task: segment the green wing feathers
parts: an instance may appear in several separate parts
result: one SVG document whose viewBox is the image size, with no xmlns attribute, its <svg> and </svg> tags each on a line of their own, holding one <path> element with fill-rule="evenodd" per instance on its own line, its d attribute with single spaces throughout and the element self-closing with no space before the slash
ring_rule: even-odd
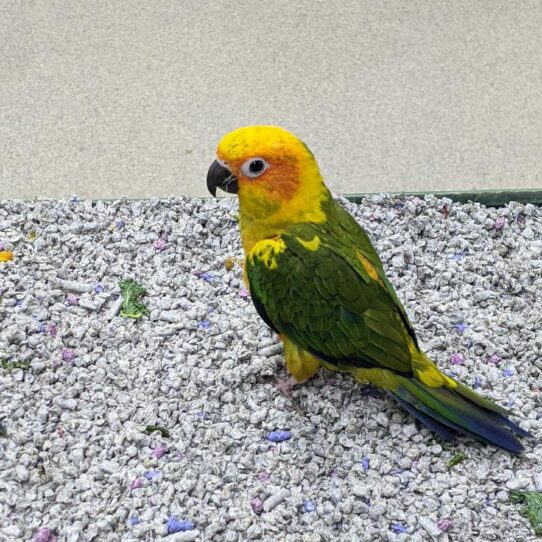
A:
<svg viewBox="0 0 542 542">
<path fill-rule="evenodd" d="M 260 315 L 274 330 L 290 339 L 299 348 L 307 351 L 340 370 L 348 371 L 360 380 L 368 380 L 385 388 L 411 414 L 442 437 L 449 439 L 460 433 L 471 435 L 516 453 L 523 449 L 517 437 L 530 435 L 507 418 L 508 412 L 468 387 L 444 375 L 418 348 L 416 337 L 405 311 L 386 276 L 381 262 L 366 234 L 346 211 L 335 204 L 328 211 L 329 221 L 324 224 L 303 224 L 278 237 L 259 241 L 247 256 L 247 271 L 253 302 Z"/>
</svg>

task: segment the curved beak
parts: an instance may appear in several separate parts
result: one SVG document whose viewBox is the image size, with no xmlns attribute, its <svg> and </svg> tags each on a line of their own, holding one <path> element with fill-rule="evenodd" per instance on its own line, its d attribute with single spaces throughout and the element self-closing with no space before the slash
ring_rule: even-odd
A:
<svg viewBox="0 0 542 542">
<path fill-rule="evenodd" d="M 228 169 L 223 166 L 215 159 L 208 170 L 207 179 L 207 187 L 210 193 L 214 196 L 216 195 L 217 188 L 221 188 L 223 191 L 236 194 L 238 190 L 237 178 Z"/>
</svg>

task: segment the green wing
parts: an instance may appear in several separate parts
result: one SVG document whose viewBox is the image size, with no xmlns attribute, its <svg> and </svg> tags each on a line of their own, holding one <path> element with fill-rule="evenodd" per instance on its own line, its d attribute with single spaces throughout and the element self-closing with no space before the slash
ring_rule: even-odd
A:
<svg viewBox="0 0 542 542">
<path fill-rule="evenodd" d="M 332 241 L 337 237 L 323 230 L 321 226 L 307 224 L 291 235 L 281 235 L 286 249 L 275 256 L 276 266 L 269 266 L 256 255 L 247 258 L 247 270 L 253 301 L 259 313 L 272 328 L 285 335 L 300 347 L 334 364 L 345 362 L 367 368 L 387 368 L 402 373 L 411 374 L 411 357 L 408 344 L 412 342 L 411 335 L 402 315 L 402 310 L 386 286 L 369 277 L 361 264 L 355 257 L 346 256 L 341 247 L 337 247 Z M 306 248 L 298 239 L 309 241 L 317 236 L 322 240 L 316 251 Z"/>
</svg>

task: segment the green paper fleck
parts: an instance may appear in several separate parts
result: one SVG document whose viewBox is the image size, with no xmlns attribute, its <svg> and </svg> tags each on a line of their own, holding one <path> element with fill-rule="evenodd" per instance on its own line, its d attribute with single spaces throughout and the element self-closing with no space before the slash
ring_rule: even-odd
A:
<svg viewBox="0 0 542 542">
<path fill-rule="evenodd" d="M 123 302 L 121 308 L 120 315 L 127 318 L 139 319 L 143 316 L 148 316 L 150 313 L 149 309 L 140 301 L 140 297 L 147 295 L 147 290 L 133 279 L 125 279 L 118 284 L 123 298 Z"/>
<path fill-rule="evenodd" d="M 159 431 L 161 433 L 164 438 L 166 438 L 170 437 L 170 433 L 169 430 L 161 426 L 153 425 L 147 425 L 145 429 L 146 433 L 151 433 L 155 431 Z"/>
<path fill-rule="evenodd" d="M 16 369 L 29 369 L 31 365 L 30 362 L 22 361 L 18 362 L 14 361 L 10 361 L 5 359 L 0 359 L 0 363 L 3 369 L 9 370 Z"/>
<path fill-rule="evenodd" d="M 533 528 L 536 535 L 541 536 L 542 534 L 542 492 L 535 492 L 512 490 L 509 494 L 510 501 L 514 503 L 525 503 L 525 506 L 521 509 L 521 514 L 529 520 Z"/>
<path fill-rule="evenodd" d="M 447 464 L 448 469 L 452 468 L 466 459 L 468 457 L 462 452 L 458 452 L 460 453 L 457 453 L 451 458 Z"/>
</svg>

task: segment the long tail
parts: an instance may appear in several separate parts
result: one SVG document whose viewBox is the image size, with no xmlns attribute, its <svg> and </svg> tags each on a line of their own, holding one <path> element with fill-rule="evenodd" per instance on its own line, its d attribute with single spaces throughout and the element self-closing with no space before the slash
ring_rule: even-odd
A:
<svg viewBox="0 0 542 542">
<path fill-rule="evenodd" d="M 480 395 L 467 386 L 458 382 L 455 388 L 440 387 L 434 388 L 428 386 L 415 378 L 399 377 L 400 384 L 393 392 L 389 392 L 406 410 L 428 427 L 440 435 L 443 439 L 452 440 L 459 433 L 472 436 L 478 439 L 495 445 L 515 453 L 520 453 L 524 448 L 516 436 L 532 437 L 532 435 L 507 418 L 510 412 Z"/>
</svg>

